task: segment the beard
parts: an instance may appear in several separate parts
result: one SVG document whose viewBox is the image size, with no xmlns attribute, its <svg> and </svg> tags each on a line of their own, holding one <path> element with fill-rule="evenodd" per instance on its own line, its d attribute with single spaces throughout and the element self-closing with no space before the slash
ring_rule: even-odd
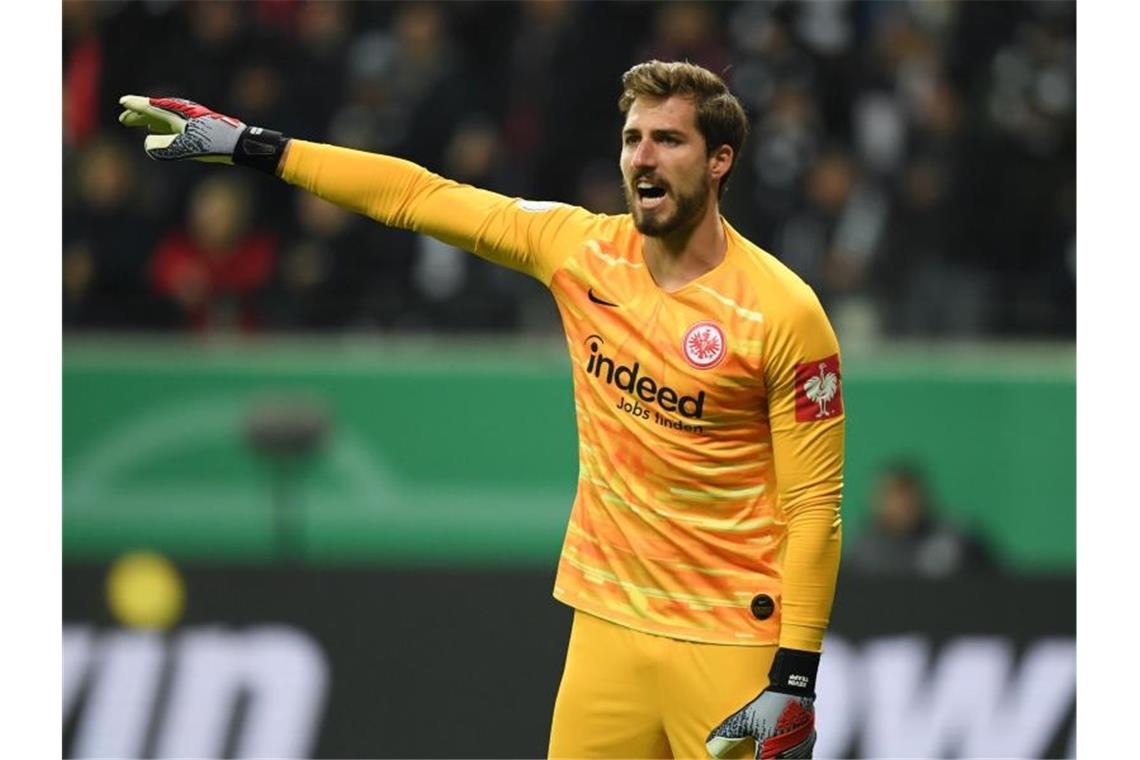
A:
<svg viewBox="0 0 1140 760">
<path fill-rule="evenodd" d="M 675 206 L 673 213 L 668 215 L 663 214 L 659 208 L 646 212 L 640 208 L 636 191 L 627 184 L 624 187 L 626 202 L 637 229 L 643 235 L 651 237 L 665 237 L 694 228 L 705 212 L 711 185 L 707 176 L 703 176 L 696 190 L 690 193 L 679 191 L 673 194 L 671 186 L 667 186 L 667 196 L 672 196 Z"/>
</svg>

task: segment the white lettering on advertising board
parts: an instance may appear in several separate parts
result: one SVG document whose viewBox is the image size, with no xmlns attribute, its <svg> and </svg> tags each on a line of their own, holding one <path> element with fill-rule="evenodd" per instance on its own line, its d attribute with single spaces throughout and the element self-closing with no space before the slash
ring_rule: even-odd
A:
<svg viewBox="0 0 1140 760">
<path fill-rule="evenodd" d="M 193 626 L 170 635 L 83 626 L 64 627 L 63 720 L 76 719 L 70 757 L 256 757 L 303 758 L 314 752 L 330 676 L 325 654 L 311 636 L 291 626 L 270 625 L 238 630 L 221 626 Z M 1076 677 L 1075 642 L 1072 637 L 1043 637 L 1018 650 L 1002 636 L 958 636 L 935 647 L 926 635 L 869 638 L 856 643 L 838 635 L 827 637 L 819 678 L 817 758 L 844 757 L 855 747 L 861 757 L 892 758 L 1042 757 L 1073 713 Z"/>
<path fill-rule="evenodd" d="M 68 626 L 64 632 L 64 721 L 68 720 L 85 692 L 69 757 L 102 757 L 220 757 L 231 751 L 235 757 L 303 758 L 311 754 L 324 706 L 329 678 L 327 660 L 319 645 L 306 633 L 290 626 L 266 625 L 237 631 L 221 626 L 199 626 L 182 629 L 169 637 L 158 633 L 122 630 L 96 631 L 88 626 Z M 230 748 L 226 746 L 241 701 L 246 707 Z"/>
<path fill-rule="evenodd" d="M 906 757 L 947 758 L 1004 757 L 1040 758 L 1071 712 L 1075 698 L 1076 668 L 1075 641 L 1070 637 L 1042 638 L 1030 644 L 1018 659 L 1010 640 L 997 636 L 965 636 L 951 639 L 935 651 L 925 635 L 868 639 L 857 646 L 836 635 L 826 639 L 818 683 L 817 719 L 819 736 L 815 755 L 821 758 L 843 756 L 856 741 L 863 757 L 887 758 Z"/>
</svg>

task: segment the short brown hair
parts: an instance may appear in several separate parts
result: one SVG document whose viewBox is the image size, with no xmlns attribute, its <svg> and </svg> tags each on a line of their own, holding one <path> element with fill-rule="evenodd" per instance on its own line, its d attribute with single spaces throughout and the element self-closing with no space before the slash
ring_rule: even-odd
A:
<svg viewBox="0 0 1140 760">
<path fill-rule="evenodd" d="M 623 92 L 618 104 L 621 113 L 626 115 L 637 97 L 664 99 L 674 95 L 679 95 L 691 99 L 696 109 L 697 127 L 705 140 L 708 156 L 721 146 L 726 144 L 733 149 L 733 163 L 722 178 L 718 190 L 718 198 L 723 195 L 730 174 L 736 164 L 749 129 L 747 116 L 736 97 L 730 92 L 721 77 L 702 67 L 688 62 L 666 62 L 653 60 L 633 66 L 622 77 Z"/>
</svg>

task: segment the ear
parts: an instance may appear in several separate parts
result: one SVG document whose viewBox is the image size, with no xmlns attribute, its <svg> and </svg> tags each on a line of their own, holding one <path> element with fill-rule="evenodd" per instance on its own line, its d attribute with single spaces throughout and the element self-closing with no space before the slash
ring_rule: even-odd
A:
<svg viewBox="0 0 1140 760">
<path fill-rule="evenodd" d="M 732 168 L 735 157 L 733 150 L 729 145 L 725 144 L 720 146 L 711 153 L 708 159 L 709 170 L 711 179 L 720 180 Z"/>
</svg>

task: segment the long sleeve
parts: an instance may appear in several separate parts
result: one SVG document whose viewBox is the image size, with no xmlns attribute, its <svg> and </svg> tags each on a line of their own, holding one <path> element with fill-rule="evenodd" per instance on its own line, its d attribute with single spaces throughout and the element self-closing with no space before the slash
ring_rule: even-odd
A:
<svg viewBox="0 0 1140 760">
<path fill-rule="evenodd" d="M 282 179 L 334 203 L 367 216 L 387 225 L 419 232 L 530 275 L 547 285 L 561 262 L 585 241 L 593 228 L 607 218 L 567 204 L 520 200 L 447 180 L 411 162 L 388 156 L 292 139 L 281 172 Z"/>
<path fill-rule="evenodd" d="M 803 297 L 795 300 L 770 325 L 765 373 L 768 385 L 770 422 L 779 498 L 778 507 L 786 521 L 787 529 L 783 567 L 783 616 L 779 642 L 781 647 L 820 652 L 834 596 L 840 558 L 841 538 L 840 506 L 843 478 L 845 420 L 837 339 L 817 299 L 805 286 Z"/>
</svg>

